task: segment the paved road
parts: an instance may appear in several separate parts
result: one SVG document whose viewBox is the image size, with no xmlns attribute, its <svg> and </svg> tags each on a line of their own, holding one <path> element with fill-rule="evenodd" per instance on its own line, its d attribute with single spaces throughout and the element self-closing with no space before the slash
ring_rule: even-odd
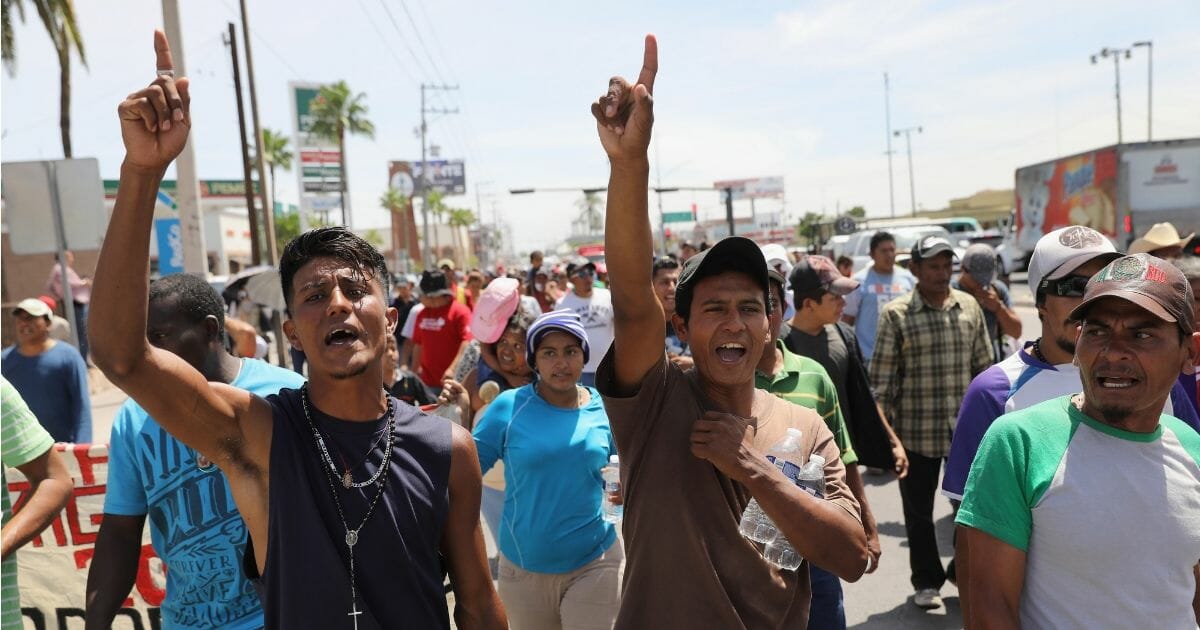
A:
<svg viewBox="0 0 1200 630">
<path fill-rule="evenodd" d="M 859 629 L 956 629 L 962 626 L 956 587 L 948 583 L 942 590 L 945 607 L 926 612 L 911 605 L 912 588 L 909 581 L 907 546 L 904 533 L 902 507 L 897 483 L 892 475 L 864 475 L 867 493 L 878 522 L 883 553 L 879 570 L 856 583 L 845 585 L 845 603 L 848 627 Z M 106 440 L 110 432 L 112 419 L 125 397 L 120 391 L 101 382 L 93 399 L 94 431 L 96 440 Z M 1040 334 L 1040 325 L 1023 274 L 1015 274 L 1011 288 L 1015 307 L 1023 323 L 1024 338 L 1031 339 Z M 944 562 L 948 562 L 952 553 L 951 537 L 953 530 L 950 504 L 940 496 L 935 505 L 935 515 L 940 549 Z M 494 542 L 485 526 L 485 537 L 490 553 L 495 553 Z"/>
</svg>

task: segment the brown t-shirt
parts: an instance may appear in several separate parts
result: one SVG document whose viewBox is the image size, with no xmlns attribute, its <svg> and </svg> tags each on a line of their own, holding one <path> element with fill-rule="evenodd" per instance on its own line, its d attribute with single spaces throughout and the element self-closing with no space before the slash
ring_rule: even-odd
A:
<svg viewBox="0 0 1200 630">
<path fill-rule="evenodd" d="M 714 465 L 691 454 L 689 438 L 694 421 L 714 406 L 705 399 L 692 371 L 685 373 L 665 358 L 652 368 L 633 397 L 613 397 L 613 353 L 610 349 L 597 371 L 597 387 L 602 394 L 620 456 L 625 505 L 623 531 L 627 548 L 622 603 L 615 628 L 657 628 L 804 628 L 807 624 L 810 594 L 807 560 L 797 572 L 778 569 L 763 559 L 757 547 L 738 533 L 739 520 L 752 495 L 746 487 L 722 474 Z M 825 457 L 826 497 L 858 519 L 859 507 L 845 483 L 845 471 L 832 435 L 817 413 L 756 389 L 752 415 L 758 419 L 755 445 L 763 453 L 783 439 L 789 426 L 801 429 L 804 461 L 813 451 Z"/>
</svg>

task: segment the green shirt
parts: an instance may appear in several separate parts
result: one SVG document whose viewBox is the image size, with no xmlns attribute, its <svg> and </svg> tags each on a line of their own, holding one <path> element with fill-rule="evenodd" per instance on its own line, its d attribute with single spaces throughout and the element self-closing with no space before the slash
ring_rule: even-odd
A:
<svg viewBox="0 0 1200 630">
<path fill-rule="evenodd" d="M 833 435 L 836 444 L 840 450 L 842 463 L 847 466 L 857 463 L 858 457 L 854 451 L 838 401 L 836 388 L 825 369 L 815 360 L 790 352 L 779 339 L 775 346 L 783 355 L 783 369 L 772 378 L 760 371 L 756 371 L 755 386 L 771 393 L 784 400 L 817 411 Z"/>
<path fill-rule="evenodd" d="M 52 447 L 54 442 L 50 435 L 38 422 L 15 388 L 4 378 L 0 376 L 0 481 L 4 486 L 0 496 L 3 526 L 7 524 L 11 517 L 10 499 L 5 471 L 9 467 L 21 466 L 38 458 Z M 17 560 L 15 553 L 2 562 L 0 593 L 2 612 L 0 616 L 0 627 L 4 630 L 23 628 L 19 591 L 17 579 Z"/>
</svg>

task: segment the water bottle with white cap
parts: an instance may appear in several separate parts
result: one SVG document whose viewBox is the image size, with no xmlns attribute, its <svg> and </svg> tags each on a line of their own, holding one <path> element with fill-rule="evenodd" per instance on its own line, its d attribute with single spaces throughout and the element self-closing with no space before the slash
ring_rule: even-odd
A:
<svg viewBox="0 0 1200 630">
<path fill-rule="evenodd" d="M 825 485 L 824 466 L 826 461 L 822 455 L 812 453 L 809 460 L 798 472 L 795 479 L 800 488 L 819 499 L 824 499 Z M 803 558 L 783 535 L 779 535 L 767 544 L 763 551 L 763 556 L 773 564 L 787 570 L 796 570 L 802 562 Z"/>
<path fill-rule="evenodd" d="M 613 497 L 621 491 L 619 467 L 619 456 L 615 454 L 609 456 L 609 463 L 602 471 L 602 477 L 604 481 L 604 490 L 602 504 L 602 517 L 606 522 L 615 523 L 619 522 L 623 516 L 623 505 L 614 502 Z"/>
</svg>

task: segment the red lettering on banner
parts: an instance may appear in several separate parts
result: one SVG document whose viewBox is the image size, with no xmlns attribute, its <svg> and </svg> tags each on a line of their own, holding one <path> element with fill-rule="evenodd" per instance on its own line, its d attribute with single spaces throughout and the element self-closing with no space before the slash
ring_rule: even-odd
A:
<svg viewBox="0 0 1200 630">
<path fill-rule="evenodd" d="M 88 486 L 92 486 L 96 484 L 95 474 L 93 467 L 99 464 L 107 464 L 109 460 L 107 447 L 103 449 L 103 455 L 96 457 L 91 456 L 89 452 L 91 445 L 74 445 L 72 449 L 79 465 L 83 485 Z"/>
<path fill-rule="evenodd" d="M 82 530 L 76 498 L 82 496 L 105 495 L 106 486 L 91 486 L 89 487 L 76 487 L 66 507 L 67 520 L 70 527 L 72 544 L 76 545 L 87 544 L 94 544 L 99 530 L 86 532 Z M 98 525 L 102 517 L 102 514 L 91 514 L 88 521 L 92 525 Z"/>
</svg>

